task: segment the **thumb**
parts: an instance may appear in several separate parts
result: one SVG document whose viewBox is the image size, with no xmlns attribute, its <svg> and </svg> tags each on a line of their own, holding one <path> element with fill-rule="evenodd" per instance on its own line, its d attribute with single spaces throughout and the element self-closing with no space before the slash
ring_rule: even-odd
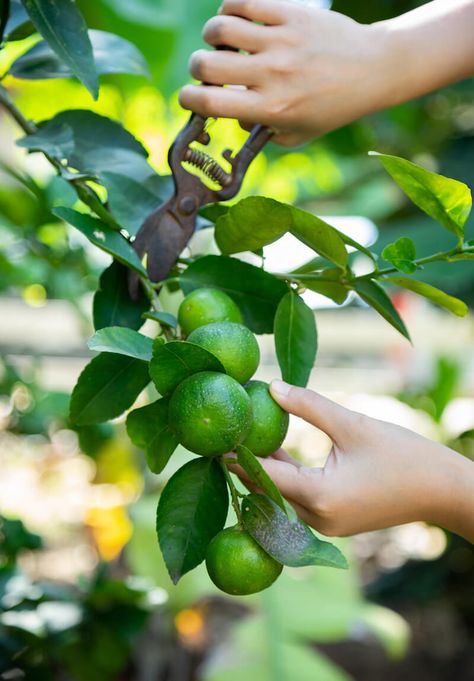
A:
<svg viewBox="0 0 474 681">
<path fill-rule="evenodd" d="M 302 418 L 309 423 L 325 432 L 332 440 L 337 441 L 339 436 L 350 429 L 355 419 L 355 413 L 311 390 L 294 386 L 279 380 L 273 380 L 270 385 L 270 392 L 277 403 L 288 412 Z"/>
</svg>

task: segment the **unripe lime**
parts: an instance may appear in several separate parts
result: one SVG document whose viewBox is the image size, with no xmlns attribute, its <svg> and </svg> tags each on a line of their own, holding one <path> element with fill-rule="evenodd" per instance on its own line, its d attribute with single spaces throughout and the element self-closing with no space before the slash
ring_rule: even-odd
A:
<svg viewBox="0 0 474 681">
<path fill-rule="evenodd" d="M 250 398 L 252 404 L 253 418 L 248 435 L 242 443 L 256 455 L 264 457 L 274 452 L 281 446 L 287 433 L 289 422 L 289 415 L 275 401 L 270 394 L 268 384 L 261 381 L 251 381 L 244 387 Z"/>
<path fill-rule="evenodd" d="M 256 371 L 260 358 L 259 346 L 253 333 L 246 327 L 241 324 L 230 322 L 217 322 L 198 328 L 189 335 L 188 341 L 196 344 L 213 353 L 222 363 L 228 375 L 233 377 L 240 383 L 246 383 Z"/>
<path fill-rule="evenodd" d="M 169 405 L 169 426 L 183 446 L 190 451 L 203 456 L 215 456 L 232 451 L 245 437 L 249 430 L 252 418 L 252 411 L 250 399 L 243 387 L 234 379 L 226 374 L 214 372 L 199 372 L 183 380 L 173 393 Z"/>
<path fill-rule="evenodd" d="M 249 595 L 263 590 L 270 586 L 278 577 L 282 571 L 283 565 L 267 554 L 247 532 L 237 527 L 230 527 L 219 532 L 211 541 L 208 548 L 206 558 L 206 565 L 210 578 L 219 589 L 231 595 Z"/>
<path fill-rule="evenodd" d="M 243 321 L 242 315 L 236 303 L 226 294 L 218 289 L 208 288 L 201 288 L 193 291 L 186 296 L 179 307 L 178 314 L 178 320 L 183 333 L 186 336 L 199 327 L 212 323 L 222 321 L 227 321 L 239 323 Z"/>
</svg>

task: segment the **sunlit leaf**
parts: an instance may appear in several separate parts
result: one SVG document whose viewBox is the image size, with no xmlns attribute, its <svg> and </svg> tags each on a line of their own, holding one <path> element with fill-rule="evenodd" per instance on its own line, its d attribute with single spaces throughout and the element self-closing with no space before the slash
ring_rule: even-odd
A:
<svg viewBox="0 0 474 681">
<path fill-rule="evenodd" d="M 382 252 L 382 258 L 394 265 L 397 269 L 407 274 L 411 274 L 416 271 L 417 267 L 414 261 L 416 257 L 416 248 L 414 243 L 409 237 L 401 237 L 394 242 L 386 246 Z"/>
<path fill-rule="evenodd" d="M 440 306 L 460 317 L 464 317 L 468 312 L 468 307 L 463 301 L 449 295 L 437 288 L 431 285 L 421 281 L 398 276 L 386 277 L 386 280 L 422 296 L 428 299 L 435 304 Z"/>
<path fill-rule="evenodd" d="M 471 192 L 468 186 L 463 183 L 427 170 L 407 160 L 394 156 L 369 152 L 379 159 L 387 171 L 411 200 L 422 210 L 458 237 L 462 237 L 464 232 L 464 226 L 470 213 L 472 202 Z"/>
</svg>

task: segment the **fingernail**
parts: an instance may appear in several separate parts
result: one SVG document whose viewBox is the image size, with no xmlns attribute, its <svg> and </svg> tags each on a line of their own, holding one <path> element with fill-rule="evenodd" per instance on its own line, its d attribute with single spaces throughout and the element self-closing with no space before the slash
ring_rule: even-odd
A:
<svg viewBox="0 0 474 681">
<path fill-rule="evenodd" d="M 217 12 L 217 16 L 218 15 L 222 14 L 223 10 L 223 6 L 222 5 L 218 8 Z"/>
<path fill-rule="evenodd" d="M 292 386 L 280 380 L 273 380 L 270 385 L 271 392 L 276 396 L 284 398 L 287 397 Z"/>
</svg>

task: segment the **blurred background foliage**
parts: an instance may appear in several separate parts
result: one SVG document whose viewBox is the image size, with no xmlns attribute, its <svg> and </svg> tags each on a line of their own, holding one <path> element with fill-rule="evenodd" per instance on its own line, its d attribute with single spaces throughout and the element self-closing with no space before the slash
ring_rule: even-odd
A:
<svg viewBox="0 0 474 681">
<path fill-rule="evenodd" d="M 474 556 L 467 542 L 422 524 L 361 537 L 343 548 L 353 554 L 350 574 L 320 569 L 288 570 L 270 591 L 248 599 L 226 599 L 215 592 L 201 567 L 172 588 L 156 543 L 154 524 L 156 500 L 165 478 L 146 473 L 141 453 L 130 449 L 121 422 L 71 430 L 67 418 L 70 385 L 87 355 L 52 318 L 63 315 L 80 340 L 89 335 L 91 297 L 106 260 L 50 212 L 57 203 L 74 202 L 69 185 L 55 175 L 40 155 L 27 156 L 12 143 L 19 131 L 0 110 L 0 307 L 3 321 L 0 333 L 0 445 L 3 470 L 0 498 L 0 678 L 52 680 L 239 681 L 247 675 L 260 681 L 326 681 L 400 679 L 467 681 L 473 678 L 474 606 L 472 591 Z M 466 81 L 393 109 L 377 113 L 293 151 L 270 146 L 253 164 L 240 195 L 259 193 L 299 205 L 325 216 L 365 216 L 378 227 L 377 252 L 401 235 L 414 239 L 419 256 L 447 247 L 450 238 L 408 202 L 367 151 L 371 149 L 402 156 L 474 186 L 474 108 L 471 82 Z M 188 80 L 187 59 L 201 43 L 201 25 L 217 10 L 217 0 L 98 0 L 77 2 L 90 27 L 116 33 L 137 45 L 146 58 L 152 77 L 103 75 L 99 100 L 94 101 L 81 85 L 71 79 L 40 81 L 5 78 L 3 82 L 25 115 L 39 122 L 67 109 L 83 108 L 117 119 L 144 144 L 157 171 L 167 174 L 166 149 L 188 116 L 177 105 L 177 88 Z M 329 391 L 350 393 L 352 373 L 359 372 L 362 384 L 368 364 L 390 363 L 397 375 L 396 389 L 381 389 L 394 415 L 400 404 L 415 411 L 425 432 L 474 457 L 474 423 L 464 418 L 465 427 L 446 427 L 446 417 L 456 399 L 472 410 L 472 383 L 466 382 L 466 360 L 472 356 L 472 330 L 466 355 L 433 350 L 432 357 L 416 356 L 426 370 L 408 372 L 399 346 L 390 341 L 378 352 L 377 341 L 360 357 L 346 340 L 339 349 L 322 351 L 319 363 L 346 368 Z M 471 262 L 427 267 L 418 276 L 474 305 L 474 268 Z M 362 2 L 335 0 L 333 8 L 366 23 L 389 17 L 423 3 L 406 1 Z M 212 131 L 218 147 L 239 145 L 246 136 L 233 121 L 218 121 Z M 38 39 L 26 30 L 26 38 L 10 44 L 0 55 L 0 73 Z M 397 303 L 413 319 L 423 314 L 408 294 Z M 346 330 L 351 328 L 350 307 L 336 313 L 349 319 Z M 182 451 L 167 475 L 188 456 Z M 295 452 L 301 443 L 296 436 L 289 444 Z M 274 371 L 274 358 L 267 357 L 268 372 Z M 466 238 L 474 237 L 472 216 Z"/>
</svg>

